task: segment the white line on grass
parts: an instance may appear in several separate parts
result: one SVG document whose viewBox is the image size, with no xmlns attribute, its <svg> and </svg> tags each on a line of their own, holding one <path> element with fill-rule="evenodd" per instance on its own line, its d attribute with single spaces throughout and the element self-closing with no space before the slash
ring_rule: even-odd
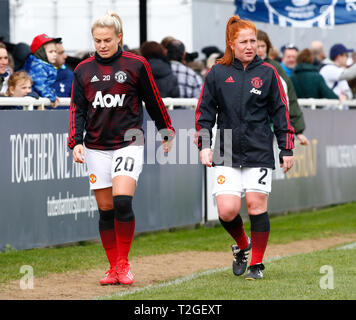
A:
<svg viewBox="0 0 356 320">
<path fill-rule="evenodd" d="M 213 269 L 205 271 L 194 273 L 187 276 L 170 281 L 157 284 L 153 285 L 149 285 L 145 287 L 134 289 L 104 297 L 97 297 L 94 299 L 103 299 L 113 297 L 121 297 L 133 294 L 151 290 L 151 289 L 164 288 L 174 285 L 178 285 L 187 281 L 195 279 L 199 277 L 225 271 L 230 269 L 232 267 L 225 267 L 223 268 Z M 277 256 L 266 259 L 263 261 L 266 263 L 279 260 L 283 258 L 299 255 L 304 253 L 296 253 L 288 255 L 281 256 Z M 356 242 L 336 248 L 337 249 L 352 249 L 356 248 Z"/>
<path fill-rule="evenodd" d="M 352 249 L 356 248 L 356 242 L 355 242 L 348 244 L 341 247 L 336 248 L 339 250 L 341 249 L 342 250 L 348 249 Z"/>
<path fill-rule="evenodd" d="M 191 274 L 182 278 L 180 278 L 167 282 L 165 282 L 153 285 L 149 285 L 145 287 L 135 289 L 115 294 L 108 296 L 109 297 L 120 297 L 140 292 L 147 291 L 152 289 L 168 287 L 172 285 L 177 285 L 196 278 L 198 277 L 212 274 L 230 269 L 230 267 L 223 267 L 225 268 L 213 269 L 201 272 Z"/>
<path fill-rule="evenodd" d="M 149 285 L 145 287 L 134 289 L 104 297 L 98 297 L 95 299 L 103 299 L 111 297 L 121 297 L 132 294 L 152 290 L 150 289 L 165 288 L 173 285 L 177 285 L 185 282 L 191 280 L 195 279 L 202 276 L 210 275 L 216 273 L 225 271 L 230 269 L 232 267 L 225 267 L 223 268 L 213 269 L 205 271 L 194 273 L 184 277 L 180 278 L 167 282 L 165 282 L 153 285 Z M 269 262 L 282 259 L 283 258 L 288 257 L 291 255 L 286 255 L 284 256 L 276 256 L 265 260 L 265 262 Z"/>
</svg>

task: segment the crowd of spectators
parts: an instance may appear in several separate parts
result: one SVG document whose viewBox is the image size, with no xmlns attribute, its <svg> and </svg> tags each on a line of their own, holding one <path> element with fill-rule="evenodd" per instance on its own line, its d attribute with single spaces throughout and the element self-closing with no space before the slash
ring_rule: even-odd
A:
<svg viewBox="0 0 356 320">
<path fill-rule="evenodd" d="M 291 117 L 296 126 L 296 131 L 300 133 L 300 139 L 302 143 L 307 143 L 307 139 L 303 139 L 304 122 L 301 109 L 298 104 L 298 98 L 337 99 L 341 102 L 348 99 L 356 98 L 356 52 L 347 48 L 342 44 L 333 45 L 327 58 L 321 41 L 313 41 L 308 48 L 299 49 L 296 45 L 290 43 L 285 45 L 279 50 L 273 46 L 267 34 L 263 30 L 258 30 L 258 54 L 261 58 L 275 67 L 281 78 L 288 99 Z M 52 104 L 45 109 L 69 109 L 69 106 L 59 106 L 59 97 L 70 97 L 72 88 L 73 70 L 80 61 L 91 55 L 88 51 L 75 57 L 68 57 L 61 38 L 52 38 L 45 34 L 40 34 L 34 38 L 31 44 L 19 43 L 15 45 L 0 41 L 0 96 L 15 97 L 30 96 L 34 98 L 43 97 L 48 98 Z M 124 45 L 124 50 L 129 51 L 146 58 L 151 67 L 153 76 L 162 97 L 183 98 L 198 98 L 207 72 L 224 53 L 215 46 L 208 46 L 202 49 L 203 58 L 199 59 L 199 52 L 188 53 L 183 42 L 168 35 L 161 42 L 151 41 L 146 41 L 138 48 L 131 49 Z M 21 106 L 0 106 L 0 109 L 22 109 Z"/>
</svg>

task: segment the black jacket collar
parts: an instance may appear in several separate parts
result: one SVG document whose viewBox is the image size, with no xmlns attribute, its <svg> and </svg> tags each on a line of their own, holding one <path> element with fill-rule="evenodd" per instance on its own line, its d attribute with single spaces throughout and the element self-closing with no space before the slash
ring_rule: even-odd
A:
<svg viewBox="0 0 356 320">
<path fill-rule="evenodd" d="M 255 66 L 259 65 L 264 61 L 257 55 L 256 55 L 253 60 L 246 68 L 246 70 L 248 70 L 255 67 Z M 240 60 L 239 60 L 235 58 L 232 63 L 232 65 L 236 68 L 240 70 L 244 70 L 244 68 Z"/>
<path fill-rule="evenodd" d="M 122 55 L 122 51 L 121 47 L 119 47 L 117 52 L 112 56 L 108 58 L 104 58 L 100 57 L 100 56 L 96 51 L 95 54 L 95 58 L 99 63 L 104 64 L 109 64 L 117 59 Z"/>
</svg>

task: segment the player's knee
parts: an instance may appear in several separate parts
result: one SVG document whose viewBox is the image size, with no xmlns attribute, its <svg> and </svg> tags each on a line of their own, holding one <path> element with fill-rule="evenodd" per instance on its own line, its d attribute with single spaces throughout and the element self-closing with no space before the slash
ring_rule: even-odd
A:
<svg viewBox="0 0 356 320">
<path fill-rule="evenodd" d="M 114 201 L 115 219 L 122 222 L 126 222 L 134 220 L 135 217 L 133 212 L 132 205 L 132 201 L 133 197 L 131 196 L 123 195 L 113 196 Z"/>
<path fill-rule="evenodd" d="M 108 230 L 114 229 L 114 215 L 115 213 L 113 209 L 111 210 L 103 210 L 99 208 L 99 231 Z"/>
<path fill-rule="evenodd" d="M 232 203 L 228 203 L 228 202 L 221 205 L 221 203 L 218 208 L 219 216 L 223 221 L 231 221 L 236 217 L 240 210 L 240 207 L 239 207 Z"/>
<path fill-rule="evenodd" d="M 253 214 L 251 215 L 258 214 L 265 212 L 267 209 L 267 197 L 265 194 L 261 193 L 262 194 L 254 194 L 253 197 L 249 196 L 250 197 L 246 197 L 246 207 L 248 214 Z"/>
<path fill-rule="evenodd" d="M 223 211 L 219 212 L 219 218 L 224 221 L 228 222 L 233 220 L 237 216 L 238 212 L 231 210 L 227 211 Z"/>
</svg>

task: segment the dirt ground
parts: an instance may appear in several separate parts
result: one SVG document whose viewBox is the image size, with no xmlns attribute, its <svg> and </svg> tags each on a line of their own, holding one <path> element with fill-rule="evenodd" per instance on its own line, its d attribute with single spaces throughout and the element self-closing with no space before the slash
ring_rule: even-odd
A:
<svg viewBox="0 0 356 320">
<path fill-rule="evenodd" d="M 21 290 L 19 280 L 0 285 L 0 300 L 72 300 L 87 300 L 95 298 L 151 285 L 163 280 L 169 280 L 186 276 L 190 274 L 206 270 L 231 266 L 232 260 L 232 255 L 230 250 L 225 252 L 188 252 L 133 258 L 130 263 L 135 277 L 135 283 L 130 286 L 121 285 L 111 286 L 100 286 L 98 280 L 104 276 L 105 270 L 99 269 L 95 269 L 84 272 L 73 272 L 61 274 L 53 274 L 49 276 L 40 278 L 34 278 L 34 284 L 33 289 Z M 265 258 L 279 257 L 292 254 L 303 253 L 330 248 L 344 243 L 356 241 L 356 233 L 342 237 L 334 237 L 323 239 L 318 239 L 303 241 L 297 241 L 292 243 L 280 245 L 269 245 L 266 251 Z"/>
</svg>

